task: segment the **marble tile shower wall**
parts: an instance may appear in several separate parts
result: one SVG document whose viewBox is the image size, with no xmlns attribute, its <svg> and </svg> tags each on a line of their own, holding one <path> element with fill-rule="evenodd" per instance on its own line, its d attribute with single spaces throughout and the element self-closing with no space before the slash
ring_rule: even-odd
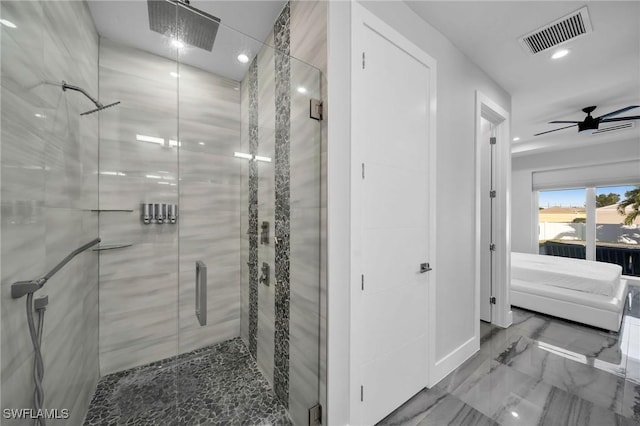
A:
<svg viewBox="0 0 640 426">
<path fill-rule="evenodd" d="M 275 159 L 273 163 L 259 163 L 258 196 L 258 223 L 270 222 L 271 243 L 258 246 L 258 263 L 267 262 L 272 266 L 271 286 L 258 285 L 258 306 L 251 306 L 249 295 L 250 284 L 248 268 L 242 270 L 242 337 L 247 343 L 254 337 L 257 343 L 257 364 L 272 385 L 280 386 L 286 396 L 290 415 L 295 424 L 306 424 L 309 408 L 318 402 L 320 319 L 320 238 L 321 135 L 319 122 L 309 119 L 309 98 L 321 98 L 319 71 L 295 59 L 290 59 L 287 73 L 277 73 L 273 48 L 265 48 L 257 54 L 258 132 L 258 154 Z M 281 83 L 289 88 L 290 111 L 286 118 L 288 129 L 288 212 L 290 231 L 288 236 L 290 245 L 288 289 L 288 317 L 284 318 L 276 303 L 275 248 L 274 237 L 276 214 L 276 171 L 276 132 L 281 131 L 283 122 L 276 123 L 276 79 L 284 79 Z M 292 2 L 285 12 L 291 14 L 284 29 L 291 32 L 289 41 L 301 52 L 323 45 L 323 40 L 318 42 L 314 37 L 326 22 L 323 8 L 302 6 L 303 2 Z M 249 261 L 248 212 L 249 193 L 248 166 L 243 165 L 242 199 L 242 265 Z M 247 153 L 249 148 L 249 115 L 250 83 L 248 75 L 242 83 L 242 150 Z M 284 356 L 289 365 L 277 384 L 274 376 L 275 358 Z M 253 337 L 248 325 L 250 309 L 255 309 L 258 314 L 258 326 Z M 276 342 L 276 330 L 286 320 L 286 341 Z M 309 27 L 315 28 L 312 38 L 301 41 Z M 274 32 L 264 41 L 267 46 L 274 46 Z M 299 86 L 308 89 L 306 93 L 298 92 Z"/>
<path fill-rule="evenodd" d="M 2 1 L 1 17 L 16 24 L 16 28 L 2 27 L 1 95 L 2 103 L 1 191 L 2 201 L 1 286 L 2 408 L 31 408 L 33 397 L 33 351 L 29 336 L 25 312 L 25 299 L 13 300 L 10 296 L 10 285 L 15 281 L 33 279 L 43 275 L 71 251 L 98 236 L 98 215 L 90 210 L 98 207 L 98 113 L 81 117 L 80 113 L 94 108 L 91 102 L 76 92 L 63 92 L 59 86 L 42 83 L 66 81 L 98 95 L 98 37 L 85 2 L 44 2 Z M 37 295 L 49 295 L 49 304 L 46 310 L 43 341 L 45 408 L 69 409 L 70 419 L 63 421 L 65 425 L 81 425 L 98 377 L 98 253 L 89 250 L 77 257 L 56 274 Z M 3 425 L 20 424 L 21 421 L 2 420 Z"/>
<path fill-rule="evenodd" d="M 100 363 L 102 375 L 162 359 L 238 336 L 240 332 L 240 297 L 238 283 L 240 271 L 240 161 L 232 156 L 240 144 L 240 96 L 239 83 L 101 38 L 100 47 L 100 73 L 101 95 L 123 101 L 116 115 L 100 122 L 100 145 L 101 167 L 100 196 L 101 208 L 130 210 L 134 212 L 103 212 L 100 216 L 101 235 L 106 243 L 133 243 L 132 247 L 102 252 L 100 259 Z M 140 204 L 145 202 L 176 203 L 179 209 L 178 224 L 144 225 L 140 219 Z M 200 327 L 194 312 L 195 286 L 195 263 L 198 259 L 208 265 L 207 326 Z M 138 134 L 165 139 L 167 146 L 135 140 Z M 170 140 L 179 141 L 180 147 L 171 146 Z M 172 74 L 179 73 L 180 83 Z"/>
</svg>

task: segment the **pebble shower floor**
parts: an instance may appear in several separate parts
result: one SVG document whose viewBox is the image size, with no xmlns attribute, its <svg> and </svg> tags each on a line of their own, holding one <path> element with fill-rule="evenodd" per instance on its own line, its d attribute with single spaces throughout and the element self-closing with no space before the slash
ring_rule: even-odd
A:
<svg viewBox="0 0 640 426">
<path fill-rule="evenodd" d="M 147 365 L 108 375 L 100 379 L 85 420 L 84 425 L 292 425 L 286 410 L 277 399 L 267 380 L 263 377 L 240 337 L 175 357 L 155 362 Z"/>
</svg>

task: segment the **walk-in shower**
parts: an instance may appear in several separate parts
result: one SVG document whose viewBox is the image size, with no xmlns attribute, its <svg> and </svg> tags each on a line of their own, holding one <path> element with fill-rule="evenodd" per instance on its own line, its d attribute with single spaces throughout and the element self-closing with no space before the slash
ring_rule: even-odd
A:
<svg viewBox="0 0 640 426">
<path fill-rule="evenodd" d="M 310 106 L 322 103 L 322 73 L 296 56 L 322 67 L 322 2 L 141 1 L 1 1 L 1 85 L 1 292 L 0 315 L 2 424 L 154 424 L 309 424 L 310 413 L 318 413 L 324 387 L 321 342 L 321 167 L 322 121 L 311 118 Z M 241 22 L 238 16 L 252 16 L 242 33 L 224 24 Z M 29 297 L 27 316 L 22 302 Z"/>
</svg>

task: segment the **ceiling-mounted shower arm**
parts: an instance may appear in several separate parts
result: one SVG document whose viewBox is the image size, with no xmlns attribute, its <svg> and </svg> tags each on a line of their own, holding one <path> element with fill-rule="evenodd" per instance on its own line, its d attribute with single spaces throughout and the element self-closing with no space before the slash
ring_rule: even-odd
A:
<svg viewBox="0 0 640 426">
<path fill-rule="evenodd" d="M 105 109 L 116 105 L 120 103 L 119 101 L 108 105 L 104 105 L 85 91 L 85 90 L 77 86 L 71 85 L 67 83 L 63 80 L 61 84 L 63 91 L 66 91 L 67 89 L 76 91 L 81 93 L 93 102 L 96 107 L 95 109 L 79 114 L 81 115 L 85 115 Z"/>
</svg>

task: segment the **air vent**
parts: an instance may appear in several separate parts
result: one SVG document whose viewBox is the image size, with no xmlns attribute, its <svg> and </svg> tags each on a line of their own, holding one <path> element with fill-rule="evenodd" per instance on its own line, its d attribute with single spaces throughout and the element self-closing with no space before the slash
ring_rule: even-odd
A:
<svg viewBox="0 0 640 426">
<path fill-rule="evenodd" d="M 592 135 L 594 135 L 613 132 L 628 129 L 630 129 L 634 127 L 634 122 L 625 122 L 625 123 L 613 125 L 605 128 L 601 128 L 593 132 Z"/>
<path fill-rule="evenodd" d="M 572 13 L 526 35 L 519 39 L 520 43 L 527 52 L 532 55 L 545 51 L 582 35 L 590 33 L 592 29 L 587 7 L 586 6 Z"/>
</svg>

